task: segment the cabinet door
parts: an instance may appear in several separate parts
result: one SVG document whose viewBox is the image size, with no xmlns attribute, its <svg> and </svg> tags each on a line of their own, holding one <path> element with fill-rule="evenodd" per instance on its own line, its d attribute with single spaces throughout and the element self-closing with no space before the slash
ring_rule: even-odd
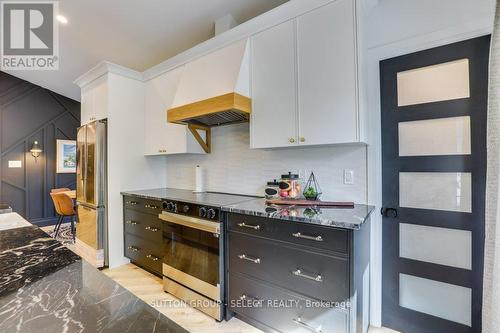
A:
<svg viewBox="0 0 500 333">
<path fill-rule="evenodd" d="M 144 151 L 145 155 L 160 155 L 186 152 L 186 127 L 183 125 L 172 124 L 167 122 L 166 113 L 167 109 L 171 107 L 182 71 L 182 66 L 159 76 L 147 82 L 145 88 L 145 149 Z"/>
<path fill-rule="evenodd" d="M 357 64 L 355 22 L 355 7 L 354 0 L 339 0 L 303 15 L 297 18 L 297 42 L 298 88 L 299 138 L 300 144 L 328 144 L 358 141 L 357 124 Z"/>
<path fill-rule="evenodd" d="M 93 108 L 94 110 L 93 114 L 94 120 L 104 119 L 107 118 L 108 104 L 108 83 L 107 74 L 93 81 L 92 85 L 94 104 Z"/>
<path fill-rule="evenodd" d="M 84 125 L 90 122 L 93 117 L 93 90 L 89 87 L 87 86 L 82 88 L 81 93 L 81 124 Z"/>
<path fill-rule="evenodd" d="M 296 97 L 295 52 L 294 21 L 289 21 L 257 34 L 251 38 L 252 80 L 252 111 L 251 122 L 252 148 L 265 148 L 295 145 L 297 141 L 296 116 Z"/>
</svg>

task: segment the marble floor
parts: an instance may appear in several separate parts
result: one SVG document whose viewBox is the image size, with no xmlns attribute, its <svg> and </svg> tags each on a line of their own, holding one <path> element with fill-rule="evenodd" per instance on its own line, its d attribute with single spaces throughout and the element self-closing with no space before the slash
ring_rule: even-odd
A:
<svg viewBox="0 0 500 333">
<path fill-rule="evenodd" d="M 116 268 L 103 270 L 103 272 L 122 286 L 150 305 L 184 328 L 193 333 L 257 333 L 261 331 L 235 318 L 227 322 L 218 323 L 211 318 L 199 311 L 182 305 L 178 303 L 176 298 L 164 292 L 163 292 L 161 279 L 132 264 L 127 264 Z M 371 327 L 368 333 L 399 333 L 385 328 L 377 328 Z"/>
</svg>

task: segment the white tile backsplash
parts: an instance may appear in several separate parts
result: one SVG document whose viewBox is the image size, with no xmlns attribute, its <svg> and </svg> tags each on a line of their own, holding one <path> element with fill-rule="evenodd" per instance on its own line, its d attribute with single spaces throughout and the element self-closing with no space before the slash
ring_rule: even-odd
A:
<svg viewBox="0 0 500 333">
<path fill-rule="evenodd" d="M 306 171 L 308 175 L 313 170 L 323 191 L 323 200 L 331 200 L 354 201 L 360 203 L 366 203 L 367 192 L 366 187 L 366 145 L 348 145 L 321 147 L 269 149 L 249 149 L 249 124 L 234 125 L 212 128 L 212 153 L 205 155 L 173 155 L 167 157 L 167 186 L 176 188 L 194 189 L 195 175 L 195 166 L 199 165 L 204 168 L 205 176 L 205 188 L 210 191 L 215 191 L 254 195 L 263 195 L 263 190 L 267 181 L 278 178 L 289 171 L 296 172 L 300 170 Z M 354 185 L 343 184 L 343 169 L 354 170 Z"/>
</svg>

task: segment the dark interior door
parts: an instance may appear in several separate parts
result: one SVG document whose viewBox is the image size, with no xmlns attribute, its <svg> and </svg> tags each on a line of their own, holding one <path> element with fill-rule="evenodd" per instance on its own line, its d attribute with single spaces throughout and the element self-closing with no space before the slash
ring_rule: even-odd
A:
<svg viewBox="0 0 500 333">
<path fill-rule="evenodd" d="M 452 333 L 481 332 L 481 320 L 486 162 L 486 117 L 487 111 L 489 36 L 472 39 L 386 60 L 380 62 L 382 123 L 383 239 L 383 287 L 382 320 L 384 326 L 406 333 Z"/>
</svg>

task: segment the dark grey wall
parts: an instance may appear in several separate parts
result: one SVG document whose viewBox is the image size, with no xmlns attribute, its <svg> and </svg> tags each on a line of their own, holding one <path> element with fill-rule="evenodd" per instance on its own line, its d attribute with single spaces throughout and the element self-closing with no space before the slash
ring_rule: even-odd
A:
<svg viewBox="0 0 500 333">
<path fill-rule="evenodd" d="M 64 187 L 75 188 L 75 174 L 56 174 L 56 139 L 69 139 L 74 140 L 76 136 L 76 130 L 80 123 L 80 103 L 28 82 L 4 73 L 0 71 L 0 201 L 10 204 L 14 210 L 29 220 L 39 225 L 51 224 L 55 222 L 54 209 L 49 193 L 52 188 Z M 43 153 L 36 161 L 29 151 L 34 140 L 38 140 L 42 147 Z M 8 168 L 8 160 L 22 160 L 22 168 Z"/>
</svg>

